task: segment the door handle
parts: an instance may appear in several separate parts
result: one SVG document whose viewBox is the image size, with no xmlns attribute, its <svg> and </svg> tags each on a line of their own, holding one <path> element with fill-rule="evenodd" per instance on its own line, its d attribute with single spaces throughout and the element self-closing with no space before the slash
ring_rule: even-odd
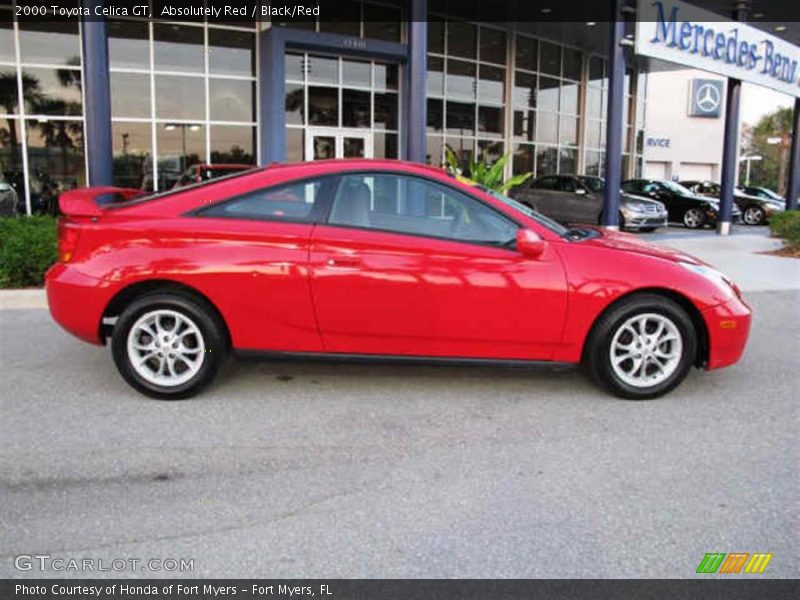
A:
<svg viewBox="0 0 800 600">
<path fill-rule="evenodd" d="M 360 263 L 359 259 L 355 258 L 343 257 L 339 257 L 335 258 L 330 258 L 326 260 L 326 266 L 333 268 L 357 268 Z"/>
</svg>

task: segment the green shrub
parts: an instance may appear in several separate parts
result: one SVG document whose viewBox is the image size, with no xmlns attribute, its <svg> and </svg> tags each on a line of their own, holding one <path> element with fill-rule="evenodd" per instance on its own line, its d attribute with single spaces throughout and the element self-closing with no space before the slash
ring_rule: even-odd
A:
<svg viewBox="0 0 800 600">
<path fill-rule="evenodd" d="M 17 288 L 43 285 L 44 272 L 57 261 L 57 232 L 56 219 L 51 216 L 32 216 L 30 217 L 12 217 L 0 218 L 0 288 Z"/>
<path fill-rule="evenodd" d="M 784 212 L 775 214 L 771 217 L 769 225 L 774 236 L 783 238 L 790 249 L 800 251 L 800 210 L 788 210 Z"/>
</svg>

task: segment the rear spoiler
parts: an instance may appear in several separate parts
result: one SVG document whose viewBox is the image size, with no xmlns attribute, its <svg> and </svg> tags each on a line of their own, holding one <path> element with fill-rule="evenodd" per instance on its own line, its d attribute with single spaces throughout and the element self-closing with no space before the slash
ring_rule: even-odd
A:
<svg viewBox="0 0 800 600">
<path fill-rule="evenodd" d="M 106 187 L 92 187 L 75 189 L 60 194 L 58 201 L 62 214 L 69 216 L 79 216 L 96 217 L 102 214 L 103 209 L 115 204 L 132 200 L 148 193 L 140 189 L 105 186 Z"/>
</svg>

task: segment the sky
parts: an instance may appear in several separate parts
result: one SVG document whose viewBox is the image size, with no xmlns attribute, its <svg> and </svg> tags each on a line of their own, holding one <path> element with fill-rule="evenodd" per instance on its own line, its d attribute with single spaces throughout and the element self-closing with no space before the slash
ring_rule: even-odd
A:
<svg viewBox="0 0 800 600">
<path fill-rule="evenodd" d="M 793 106 L 794 101 L 793 97 L 764 87 L 744 82 L 743 85 L 740 112 L 741 122 L 750 125 L 755 125 L 763 115 L 773 112 L 779 108 Z"/>
</svg>

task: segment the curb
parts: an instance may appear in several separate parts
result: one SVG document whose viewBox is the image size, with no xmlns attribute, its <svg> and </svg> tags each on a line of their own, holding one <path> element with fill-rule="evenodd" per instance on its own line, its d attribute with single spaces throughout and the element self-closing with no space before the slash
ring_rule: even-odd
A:
<svg viewBox="0 0 800 600">
<path fill-rule="evenodd" d="M 37 288 L 35 289 L 22 289 L 0 290 L 0 310 L 42 309 L 48 308 L 46 293 L 43 288 Z"/>
</svg>

